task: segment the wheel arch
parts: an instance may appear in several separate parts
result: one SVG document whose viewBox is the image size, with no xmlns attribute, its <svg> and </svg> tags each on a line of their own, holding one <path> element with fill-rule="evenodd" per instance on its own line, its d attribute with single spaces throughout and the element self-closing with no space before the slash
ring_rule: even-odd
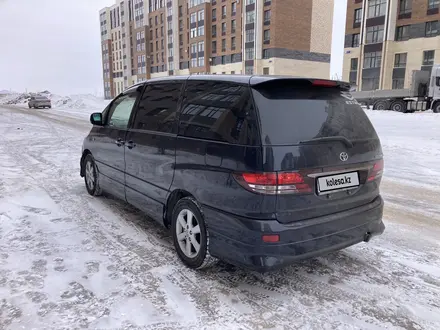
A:
<svg viewBox="0 0 440 330">
<path fill-rule="evenodd" d="M 166 228 L 170 228 L 171 224 L 171 219 L 173 210 L 178 201 L 186 197 L 191 197 L 195 199 L 194 195 L 187 191 L 183 189 L 176 189 L 172 191 L 168 197 L 166 204 L 164 207 L 163 216 L 163 221 L 164 225 Z"/>
</svg>

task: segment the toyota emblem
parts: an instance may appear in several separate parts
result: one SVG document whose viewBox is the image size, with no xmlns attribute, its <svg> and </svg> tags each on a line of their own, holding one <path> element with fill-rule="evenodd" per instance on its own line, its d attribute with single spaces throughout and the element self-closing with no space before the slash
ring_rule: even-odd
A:
<svg viewBox="0 0 440 330">
<path fill-rule="evenodd" d="M 345 152 L 341 152 L 340 155 L 340 160 L 344 162 L 348 160 L 349 157 L 347 153 Z"/>
</svg>

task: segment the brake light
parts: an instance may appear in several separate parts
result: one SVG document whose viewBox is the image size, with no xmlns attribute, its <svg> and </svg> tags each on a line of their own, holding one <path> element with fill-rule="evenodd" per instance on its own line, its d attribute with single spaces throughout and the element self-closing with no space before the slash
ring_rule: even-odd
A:
<svg viewBox="0 0 440 330">
<path fill-rule="evenodd" d="M 334 87 L 338 86 L 338 83 L 334 81 L 326 80 L 313 80 L 312 83 L 313 86 L 328 87 Z"/>
<path fill-rule="evenodd" d="M 312 184 L 313 180 L 310 182 L 305 182 L 311 179 L 306 178 L 299 172 L 272 172 L 270 173 L 248 173 L 234 174 L 236 181 L 245 188 L 254 192 L 265 194 L 304 194 L 312 192 Z"/>
<path fill-rule="evenodd" d="M 382 159 L 380 160 L 374 164 L 373 168 L 370 171 L 367 181 L 369 182 L 373 181 L 382 177 L 384 166 L 384 160 Z"/>
</svg>

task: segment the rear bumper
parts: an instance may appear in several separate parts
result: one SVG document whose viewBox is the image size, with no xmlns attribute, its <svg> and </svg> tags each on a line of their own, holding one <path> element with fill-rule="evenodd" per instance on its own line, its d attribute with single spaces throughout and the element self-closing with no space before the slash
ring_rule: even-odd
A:
<svg viewBox="0 0 440 330">
<path fill-rule="evenodd" d="M 371 203 L 358 208 L 322 217 L 286 224 L 282 224 L 274 220 L 263 221 L 259 220 L 251 220 L 234 216 L 209 208 L 204 209 L 205 216 L 209 230 L 210 236 L 209 247 L 212 255 L 232 264 L 264 272 L 282 267 L 300 260 L 314 257 L 333 252 L 364 241 L 368 241 L 371 237 L 382 234 L 385 229 L 382 219 L 384 202 L 380 195 Z M 262 234 L 278 234 L 281 242 L 275 243 L 262 243 Z"/>
</svg>

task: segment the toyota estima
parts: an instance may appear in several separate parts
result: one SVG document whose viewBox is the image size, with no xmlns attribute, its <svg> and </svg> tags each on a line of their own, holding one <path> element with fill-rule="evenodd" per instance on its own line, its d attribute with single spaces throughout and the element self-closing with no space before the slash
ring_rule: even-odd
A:
<svg viewBox="0 0 440 330">
<path fill-rule="evenodd" d="M 81 168 L 88 192 L 94 196 L 106 191 L 141 209 L 160 224 L 170 229 L 178 256 L 190 268 L 204 268 L 217 258 L 233 264 L 263 271 L 274 269 L 301 259 L 317 256 L 362 242 L 382 233 L 385 227 L 382 221 L 383 203 L 379 190 L 383 167 L 383 156 L 379 139 L 366 114 L 348 92 L 349 86 L 337 81 L 268 76 L 194 75 L 153 79 L 130 88 L 115 98 L 103 112 L 91 114 L 92 130 L 84 140 Z"/>
</svg>

